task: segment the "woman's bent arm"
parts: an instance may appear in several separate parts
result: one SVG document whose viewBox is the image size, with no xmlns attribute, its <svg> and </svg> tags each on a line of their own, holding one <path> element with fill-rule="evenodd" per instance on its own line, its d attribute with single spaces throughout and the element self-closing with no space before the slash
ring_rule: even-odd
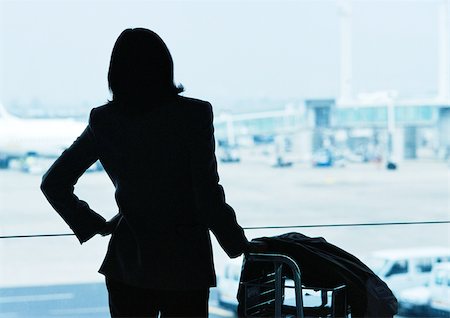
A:
<svg viewBox="0 0 450 318">
<path fill-rule="evenodd" d="M 74 186 L 79 178 L 98 158 L 93 133 L 89 125 L 68 149 L 66 149 L 43 176 L 41 186 L 42 191 L 51 205 L 71 228 L 81 244 L 87 241 L 105 227 L 106 223 L 105 219 L 90 208 L 88 204 L 77 197 L 74 193 Z"/>
</svg>

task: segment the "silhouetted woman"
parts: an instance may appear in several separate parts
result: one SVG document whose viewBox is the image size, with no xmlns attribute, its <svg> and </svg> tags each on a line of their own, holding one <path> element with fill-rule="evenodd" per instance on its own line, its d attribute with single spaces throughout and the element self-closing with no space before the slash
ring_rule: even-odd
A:
<svg viewBox="0 0 450 318">
<path fill-rule="evenodd" d="M 112 93 L 112 101 L 91 111 L 88 126 L 78 138 L 56 161 L 43 177 L 41 188 L 50 203 L 72 229 L 81 244 L 97 234 L 112 235 L 105 259 L 99 271 L 106 276 L 111 315 L 115 317 L 153 317 L 161 313 L 162 317 L 181 316 L 207 317 L 209 288 L 216 285 L 209 229 L 214 233 L 222 247 L 230 257 L 237 257 L 250 246 L 241 228 L 237 223 L 234 211 L 225 201 L 223 188 L 218 184 L 219 179 L 214 151 L 213 115 L 210 103 L 178 95 L 183 89 L 173 84 L 173 62 L 167 47 L 159 36 L 150 30 L 138 28 L 124 30 L 115 43 L 112 53 L 108 77 L 109 87 Z M 78 179 L 98 158 L 116 188 L 115 197 L 120 212 L 108 222 L 72 193 Z"/>
</svg>

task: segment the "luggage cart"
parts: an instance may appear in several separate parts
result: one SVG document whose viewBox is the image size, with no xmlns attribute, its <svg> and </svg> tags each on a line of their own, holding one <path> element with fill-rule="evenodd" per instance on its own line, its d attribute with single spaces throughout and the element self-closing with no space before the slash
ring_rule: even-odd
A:
<svg viewBox="0 0 450 318">
<path fill-rule="evenodd" d="M 252 279 L 248 281 L 241 281 L 244 293 L 244 302 L 243 307 L 245 317 L 296 317 L 300 318 L 309 317 L 348 317 L 349 312 L 347 304 L 346 293 L 346 286 L 344 285 L 333 287 L 302 286 L 301 281 L 301 272 L 299 266 L 293 259 L 288 256 L 279 254 L 263 254 L 251 253 L 245 256 L 244 266 L 251 266 L 260 263 L 264 269 L 257 278 Z M 318 295 L 320 300 L 318 304 L 311 305 L 304 302 L 304 298 L 303 291 L 308 290 Z M 285 302 L 285 289 L 294 289 L 295 304 L 290 305 Z M 292 275 L 293 286 L 286 285 L 287 274 L 290 271 Z"/>
</svg>

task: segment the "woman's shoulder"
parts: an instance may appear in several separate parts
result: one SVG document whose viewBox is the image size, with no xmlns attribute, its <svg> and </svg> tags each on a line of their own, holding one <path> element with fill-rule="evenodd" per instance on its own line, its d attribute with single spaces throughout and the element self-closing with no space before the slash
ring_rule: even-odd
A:
<svg viewBox="0 0 450 318">
<path fill-rule="evenodd" d="M 172 113 L 176 113 L 186 119 L 186 117 L 192 117 L 197 118 L 198 116 L 203 117 L 210 117 L 212 114 L 212 105 L 207 101 L 195 98 L 183 96 L 177 96 L 174 100 L 165 102 L 166 105 L 159 105 L 159 110 L 165 109 Z M 128 112 L 124 111 L 124 107 L 120 107 L 121 105 L 116 102 L 107 102 L 109 103 L 92 108 L 90 116 L 90 120 L 100 121 L 114 118 L 123 118 Z M 148 110 L 153 109 L 149 105 Z M 141 113 L 148 113 L 144 111 Z M 140 111 L 136 112 L 140 114 Z"/>
<path fill-rule="evenodd" d="M 111 121 L 112 115 L 114 118 L 114 114 L 116 111 L 116 107 L 112 106 L 112 102 L 108 102 L 108 103 L 98 106 L 92 108 L 89 117 L 89 123 L 91 126 L 94 125 L 102 125 Z"/>
<path fill-rule="evenodd" d="M 196 98 L 191 97 L 182 95 L 179 95 L 178 98 L 179 101 L 183 103 L 196 104 L 205 104 L 209 102 L 207 101 Z"/>
<path fill-rule="evenodd" d="M 112 102 L 108 102 L 108 103 L 98 106 L 92 108 L 91 111 L 91 116 L 100 114 L 109 112 L 114 109 L 113 108 L 111 104 L 112 104 Z"/>
<path fill-rule="evenodd" d="M 211 103 L 207 101 L 189 97 L 183 96 L 179 96 L 178 100 L 181 107 L 184 111 L 193 115 L 211 114 L 212 112 L 212 108 Z"/>
</svg>

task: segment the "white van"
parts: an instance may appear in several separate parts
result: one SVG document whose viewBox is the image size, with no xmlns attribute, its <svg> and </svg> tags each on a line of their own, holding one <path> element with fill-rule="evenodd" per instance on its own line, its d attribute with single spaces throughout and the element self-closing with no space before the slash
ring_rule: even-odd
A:
<svg viewBox="0 0 450 318">
<path fill-rule="evenodd" d="M 367 260 L 366 264 L 386 283 L 396 296 L 404 289 L 421 286 L 425 286 L 429 281 L 433 267 L 437 264 L 445 262 L 450 262 L 450 248 L 444 247 L 420 247 L 422 248 L 399 249 L 385 250 L 374 252 L 371 257 Z"/>
<path fill-rule="evenodd" d="M 443 263 L 436 266 L 433 272 L 433 276 L 429 286 L 430 292 L 430 310 L 433 315 L 444 315 L 448 317 L 450 314 L 450 263 Z"/>
<path fill-rule="evenodd" d="M 441 316 L 450 317 L 450 262 L 446 263 L 436 264 L 433 269 L 429 283 L 425 286 L 418 287 L 407 289 L 401 292 L 398 298 L 399 304 L 399 314 L 407 316 L 414 315 L 416 316 L 443 317 Z"/>
</svg>

